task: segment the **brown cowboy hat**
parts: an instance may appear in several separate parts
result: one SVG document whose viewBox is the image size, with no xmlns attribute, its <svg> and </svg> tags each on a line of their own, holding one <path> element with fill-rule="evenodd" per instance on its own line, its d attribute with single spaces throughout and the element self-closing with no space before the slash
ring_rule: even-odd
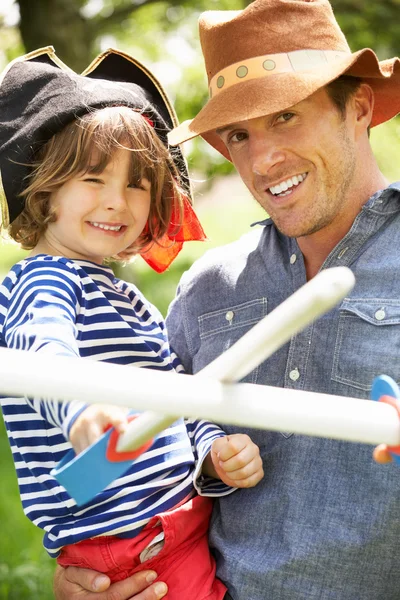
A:
<svg viewBox="0 0 400 600">
<path fill-rule="evenodd" d="M 395 116 L 400 110 L 400 60 L 396 58 L 380 62 L 372 49 L 363 49 L 352 54 L 327 0 L 256 0 L 242 11 L 207 11 L 200 16 L 199 25 L 200 37 L 208 79 L 210 98 L 207 103 L 193 120 L 184 122 L 169 134 L 169 143 L 175 145 L 200 135 L 227 158 L 231 159 L 228 152 L 215 130 L 229 124 L 270 114 L 286 109 L 303 100 L 333 80 L 344 74 L 361 78 L 374 88 L 375 104 L 371 126 L 377 125 Z"/>
</svg>

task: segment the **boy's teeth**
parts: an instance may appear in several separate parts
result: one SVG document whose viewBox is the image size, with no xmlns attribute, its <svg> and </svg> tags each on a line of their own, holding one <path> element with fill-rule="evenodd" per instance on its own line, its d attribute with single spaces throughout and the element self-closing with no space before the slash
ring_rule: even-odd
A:
<svg viewBox="0 0 400 600">
<path fill-rule="evenodd" d="M 119 231 L 121 228 L 121 226 L 111 226 L 99 223 L 93 222 L 92 221 L 92 225 L 99 228 L 107 230 L 115 231 Z"/>
<path fill-rule="evenodd" d="M 306 178 L 307 173 L 306 173 L 290 178 L 282 182 L 275 186 L 270 187 L 269 190 L 272 194 L 277 195 L 288 190 L 302 182 Z"/>
</svg>

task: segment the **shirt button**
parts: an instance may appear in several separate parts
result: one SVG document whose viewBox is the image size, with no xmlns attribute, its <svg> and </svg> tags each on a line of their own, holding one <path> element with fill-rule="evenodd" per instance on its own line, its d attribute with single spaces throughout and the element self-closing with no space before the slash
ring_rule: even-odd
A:
<svg viewBox="0 0 400 600">
<path fill-rule="evenodd" d="M 293 264 L 296 262 L 297 258 L 296 254 L 292 254 L 290 257 L 290 263 Z"/>
<path fill-rule="evenodd" d="M 289 376 L 292 381 L 297 381 L 299 379 L 300 375 L 299 370 L 296 368 L 291 371 L 290 372 Z"/>
<path fill-rule="evenodd" d="M 384 309 L 378 309 L 375 314 L 375 318 L 379 321 L 383 320 L 385 318 L 386 314 Z"/>
<path fill-rule="evenodd" d="M 338 258 L 341 259 L 347 251 L 348 249 L 348 247 L 344 247 L 346 248 L 342 249 L 338 255 Z"/>
<path fill-rule="evenodd" d="M 226 320 L 229 322 L 231 322 L 232 321 L 234 316 L 234 312 L 232 311 L 228 311 L 225 316 Z"/>
</svg>

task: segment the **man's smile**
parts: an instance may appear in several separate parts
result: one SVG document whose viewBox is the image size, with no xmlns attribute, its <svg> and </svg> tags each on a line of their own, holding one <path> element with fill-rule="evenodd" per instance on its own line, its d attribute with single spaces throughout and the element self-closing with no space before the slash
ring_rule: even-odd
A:
<svg viewBox="0 0 400 600">
<path fill-rule="evenodd" d="M 299 174 L 280 182 L 276 185 L 272 186 L 266 189 L 273 195 L 282 197 L 291 194 L 294 188 L 301 184 L 306 178 L 308 174 L 306 171 L 305 173 Z"/>
</svg>

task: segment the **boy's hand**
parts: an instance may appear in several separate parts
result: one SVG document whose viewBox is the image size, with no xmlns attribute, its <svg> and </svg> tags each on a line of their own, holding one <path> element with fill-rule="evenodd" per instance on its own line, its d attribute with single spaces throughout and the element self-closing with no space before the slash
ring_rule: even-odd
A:
<svg viewBox="0 0 400 600">
<path fill-rule="evenodd" d="M 262 462 L 260 455 L 258 446 L 254 444 L 248 435 L 244 434 L 235 434 L 218 438 L 213 442 L 210 453 L 205 460 L 203 466 L 203 471 L 207 474 L 218 478 L 231 487 L 246 488 L 255 486 L 262 478 L 264 474 Z"/>
<path fill-rule="evenodd" d="M 125 432 L 128 422 L 127 417 L 129 409 L 112 405 L 99 405 L 93 404 L 84 410 L 77 418 L 70 430 L 70 441 L 77 455 L 78 454 L 95 442 L 102 436 L 107 426 L 112 425 L 120 434 Z"/>
</svg>

